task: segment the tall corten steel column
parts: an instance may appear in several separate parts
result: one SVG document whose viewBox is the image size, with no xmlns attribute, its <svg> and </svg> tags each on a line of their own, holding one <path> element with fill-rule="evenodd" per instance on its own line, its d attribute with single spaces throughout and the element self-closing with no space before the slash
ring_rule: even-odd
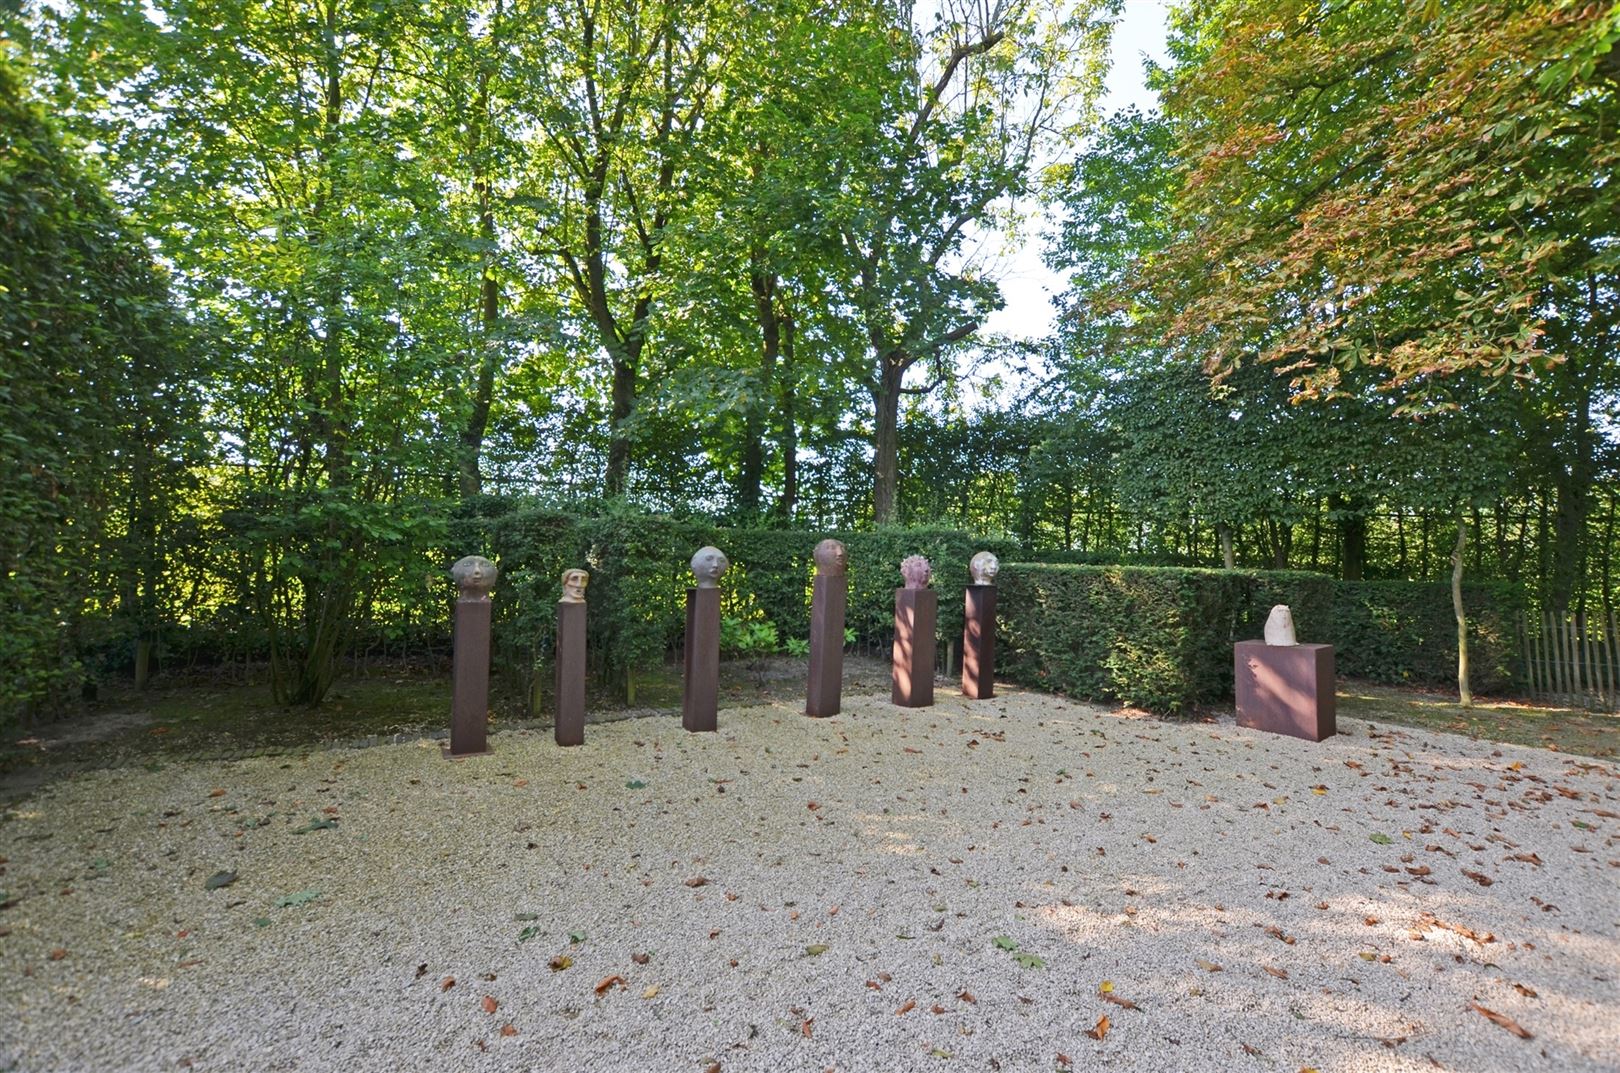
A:
<svg viewBox="0 0 1620 1073">
<path fill-rule="evenodd" d="M 707 545 L 694 554 L 690 565 L 697 580 L 696 587 L 687 591 L 682 724 L 686 730 L 696 732 L 715 731 L 717 727 L 718 679 L 720 622 L 719 579 L 729 567 L 729 561 L 719 549 Z"/>
<path fill-rule="evenodd" d="M 562 574 L 562 596 L 557 606 L 557 628 L 555 654 L 556 710 L 554 736 L 558 746 L 575 746 L 584 744 L 587 604 L 584 596 L 590 574 L 582 569 L 569 569 Z"/>
<path fill-rule="evenodd" d="M 445 752 L 449 758 L 458 758 L 487 753 L 488 688 L 491 644 L 491 590 L 498 577 L 498 570 L 488 559 L 477 555 L 464 557 L 453 565 L 451 572 L 459 591 L 454 613 L 453 656 L 453 692 L 450 742 Z"/>
<path fill-rule="evenodd" d="M 994 662 L 996 615 L 996 590 L 994 579 L 1000 568 L 996 555 L 986 551 L 975 554 L 970 562 L 970 574 L 973 583 L 965 589 L 965 609 L 962 668 L 962 693 L 970 699 L 988 699 L 994 696 Z"/>
<path fill-rule="evenodd" d="M 836 715 L 841 710 L 841 683 L 848 586 L 846 547 L 838 540 L 828 539 L 817 544 L 814 553 L 816 572 L 813 583 L 806 713 L 814 718 Z"/>
<path fill-rule="evenodd" d="M 910 556 L 900 564 L 906 587 L 895 590 L 895 631 L 893 651 L 891 700 L 896 706 L 921 707 L 933 704 L 937 617 L 937 594 L 927 587 L 932 573 L 928 560 L 921 556 Z"/>
</svg>

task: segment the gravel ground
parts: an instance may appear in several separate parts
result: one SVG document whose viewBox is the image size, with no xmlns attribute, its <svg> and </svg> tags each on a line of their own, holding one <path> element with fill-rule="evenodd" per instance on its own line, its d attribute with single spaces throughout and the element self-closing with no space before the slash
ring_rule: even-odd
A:
<svg viewBox="0 0 1620 1073">
<path fill-rule="evenodd" d="M 435 743 L 80 774 L 33 794 L 0 825 L 0 1070 L 43 1071 L 790 1070 L 1462 1070 L 1615 1070 L 1620 1033 L 1620 771 L 1578 758 L 1342 720 L 1343 734 L 1318 745 L 1219 725 L 1144 720 L 1026 692 L 969 704 L 941 687 L 938 706 L 907 713 L 872 695 L 848 698 L 843 716 L 812 722 L 784 703 L 723 711 L 718 735 L 683 734 L 675 717 L 592 726 L 586 747 L 562 751 L 541 731 L 498 734 L 493 755 L 450 764 Z M 203 889 L 219 871 L 238 873 L 232 885 Z"/>
</svg>

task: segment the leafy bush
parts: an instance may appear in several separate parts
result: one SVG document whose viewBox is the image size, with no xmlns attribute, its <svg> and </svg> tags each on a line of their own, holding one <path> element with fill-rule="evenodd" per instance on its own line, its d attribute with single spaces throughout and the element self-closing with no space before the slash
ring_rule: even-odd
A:
<svg viewBox="0 0 1620 1073">
<path fill-rule="evenodd" d="M 1114 567 L 1020 563 L 1004 565 L 999 578 L 999 672 L 1010 679 L 1079 696 L 1113 700 L 1169 713 L 1232 695 L 1232 642 L 1261 636 L 1265 616 L 1276 602 L 1290 605 L 1301 638 L 1335 644 L 1338 673 L 1384 681 L 1445 685 L 1455 683 L 1455 628 L 1447 586 L 1395 582 L 1345 582 L 1306 572 L 1254 572 L 1127 566 Z M 1470 618 L 1471 661 L 1475 688 L 1485 692 L 1508 684 L 1512 654 L 1509 628 L 1518 605 L 1513 591 L 1503 586 L 1475 586 L 1464 591 Z"/>
</svg>

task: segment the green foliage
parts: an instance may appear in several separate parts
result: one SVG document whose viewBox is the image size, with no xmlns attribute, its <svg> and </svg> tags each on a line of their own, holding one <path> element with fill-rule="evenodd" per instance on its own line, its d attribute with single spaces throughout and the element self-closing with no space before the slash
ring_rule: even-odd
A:
<svg viewBox="0 0 1620 1073">
<path fill-rule="evenodd" d="M 1158 711 L 1175 712 L 1228 697 L 1232 688 L 1232 642 L 1260 636 L 1265 616 L 1275 603 L 1289 603 L 1301 638 L 1335 644 L 1339 674 L 1418 684 L 1442 684 L 1455 675 L 1454 628 L 1446 586 L 1342 581 L 1306 572 L 1255 572 L 1149 567 L 1112 567 L 1004 563 L 999 578 L 999 670 L 1010 679 L 1077 696 L 1118 701 Z M 1480 653 L 1481 686 L 1497 689 L 1510 683 L 1510 627 L 1517 604 L 1513 592 L 1503 586 L 1469 590 L 1474 637 Z"/>
</svg>

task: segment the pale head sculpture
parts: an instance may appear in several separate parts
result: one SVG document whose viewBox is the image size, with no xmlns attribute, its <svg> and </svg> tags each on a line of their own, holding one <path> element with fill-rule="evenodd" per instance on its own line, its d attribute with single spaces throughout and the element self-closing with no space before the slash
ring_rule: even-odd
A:
<svg viewBox="0 0 1620 1073">
<path fill-rule="evenodd" d="M 488 600 L 490 592 L 498 578 L 498 570 L 490 560 L 481 556 L 471 555 L 458 560 L 451 568 L 452 577 L 458 588 L 462 600 Z"/>
<path fill-rule="evenodd" d="M 705 546 L 695 553 L 691 561 L 691 569 L 697 580 L 697 589 L 713 589 L 719 587 L 719 579 L 729 568 L 729 561 L 723 552 L 712 546 Z"/>
<path fill-rule="evenodd" d="M 1290 609 L 1287 605 L 1276 605 L 1272 608 L 1264 629 L 1264 641 L 1268 646 L 1297 646 L 1295 630 Z"/>
<path fill-rule="evenodd" d="M 814 551 L 814 558 L 817 574 L 827 576 L 843 576 L 847 574 L 848 555 L 845 545 L 838 540 L 829 538 L 819 542 Z"/>
<path fill-rule="evenodd" d="M 561 577 L 562 596 L 559 602 L 566 603 L 586 603 L 585 592 L 590 576 L 586 570 L 578 568 L 572 568 L 564 571 Z"/>
<path fill-rule="evenodd" d="M 993 584 L 999 571 L 999 561 L 996 555 L 988 551 L 982 551 L 975 554 L 970 561 L 970 574 L 973 584 L 980 585 L 988 585 Z"/>
<path fill-rule="evenodd" d="M 928 559 L 920 555 L 912 555 L 903 560 L 899 567 L 907 589 L 923 589 L 928 587 L 932 574 L 931 564 Z"/>
</svg>

